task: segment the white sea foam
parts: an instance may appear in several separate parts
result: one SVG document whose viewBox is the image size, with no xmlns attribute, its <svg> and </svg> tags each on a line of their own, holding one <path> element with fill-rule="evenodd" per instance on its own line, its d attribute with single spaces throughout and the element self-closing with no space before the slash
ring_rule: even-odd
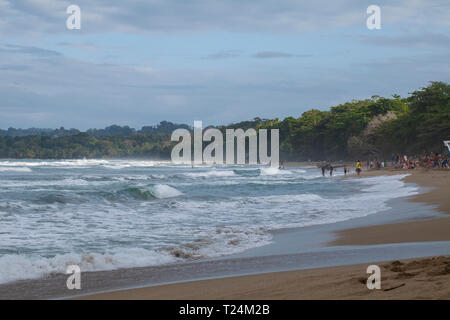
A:
<svg viewBox="0 0 450 320">
<path fill-rule="evenodd" d="M 158 184 L 149 188 L 152 195 L 157 198 L 160 199 L 175 197 L 182 195 L 183 195 L 183 193 L 176 189 L 167 185 L 162 184 Z"/>
<path fill-rule="evenodd" d="M 307 171 L 303 169 L 294 169 L 290 171 L 292 171 L 298 173 L 306 173 Z"/>
<path fill-rule="evenodd" d="M 70 265 L 79 265 L 82 272 L 107 270 L 111 270 L 128 267 L 137 267 L 159 265 L 174 262 L 178 259 L 166 252 L 162 252 L 133 248 L 117 250 L 115 253 L 103 254 L 96 253 L 82 254 L 69 253 L 48 258 L 37 256 L 31 256 L 27 257 L 20 255 L 13 255 L 9 254 L 0 257 L 0 283 L 6 283 L 23 279 L 36 279 L 51 274 L 66 273 L 66 268 Z"/>
<path fill-rule="evenodd" d="M 261 174 L 264 175 L 281 175 L 292 174 L 292 172 L 288 170 L 284 169 L 281 170 L 281 169 L 274 167 L 262 167 L 261 170 Z"/>
<path fill-rule="evenodd" d="M 0 167 L 0 172 L 30 172 L 33 171 L 29 168 L 25 167 Z"/>
<path fill-rule="evenodd" d="M 109 184 L 113 182 L 109 181 L 88 181 L 84 179 L 76 178 L 67 178 L 59 180 L 38 180 L 28 181 L 6 180 L 2 183 L 4 187 L 12 187 L 16 188 L 29 187 L 27 188 L 36 187 L 63 187 L 86 186 L 99 186 Z"/>
<path fill-rule="evenodd" d="M 236 174 L 231 170 L 210 170 L 212 171 L 192 172 L 185 173 L 186 176 L 196 178 L 201 177 L 205 178 L 210 177 L 228 177 L 233 176 Z"/>
<path fill-rule="evenodd" d="M 40 256 L 28 256 L 8 254 L 0 257 L 0 284 L 25 279 L 34 279 L 53 274 L 64 274 L 68 265 L 78 265 L 83 272 L 113 270 L 123 268 L 151 266 L 172 263 L 182 260 L 198 259 L 208 257 L 214 257 L 241 252 L 249 248 L 269 244 L 273 237 L 263 229 L 244 229 L 237 227 L 225 227 L 212 230 L 198 230 L 197 238 L 193 241 L 175 246 L 165 247 L 155 250 L 149 250 L 138 248 L 119 248 L 108 254 L 92 253 L 79 254 L 73 253 L 63 254 L 48 258 Z"/>
<path fill-rule="evenodd" d="M 0 161 L 0 166 L 8 166 L 12 167 L 16 166 L 35 167 L 80 167 L 93 166 L 110 163 L 106 160 L 82 159 L 80 160 L 70 160 L 48 161 L 30 161 L 8 160 L 4 160 Z"/>
<path fill-rule="evenodd" d="M 162 166 L 166 166 L 170 165 L 170 161 L 147 161 L 125 160 L 110 160 L 88 159 L 77 159 L 75 160 L 5 160 L 0 160 L 0 167 L 4 166 L 9 167 L 13 167 L 17 166 L 24 167 L 62 167 L 73 168 L 80 167 L 78 168 L 88 167 L 103 166 L 103 167 L 120 169 L 130 167 L 145 167 Z"/>
</svg>

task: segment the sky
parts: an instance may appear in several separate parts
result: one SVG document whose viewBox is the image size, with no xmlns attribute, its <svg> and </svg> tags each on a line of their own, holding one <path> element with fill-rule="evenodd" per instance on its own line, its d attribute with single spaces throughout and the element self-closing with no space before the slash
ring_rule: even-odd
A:
<svg viewBox="0 0 450 320">
<path fill-rule="evenodd" d="M 0 128 L 17 127 L 64 128 L 101 128 L 112 124 L 127 125 L 137 128 L 158 123 L 163 120 L 192 125 L 194 120 L 201 120 L 205 124 L 227 124 L 257 117 L 282 119 L 288 116 L 298 117 L 311 108 L 323 110 L 354 99 L 365 99 L 375 95 L 389 97 L 394 94 L 405 96 L 432 81 L 450 81 L 450 2 L 446 0 L 369 0 L 318 0 L 314 1 L 294 0 L 74 0 L 67 1 L 47 0 L 0 0 Z M 366 21 L 370 15 L 366 12 L 368 5 L 379 5 L 381 14 L 381 29 L 368 30 Z M 69 15 L 66 11 L 69 5 L 78 5 L 81 11 L 81 29 L 71 29 L 65 25 Z"/>
</svg>

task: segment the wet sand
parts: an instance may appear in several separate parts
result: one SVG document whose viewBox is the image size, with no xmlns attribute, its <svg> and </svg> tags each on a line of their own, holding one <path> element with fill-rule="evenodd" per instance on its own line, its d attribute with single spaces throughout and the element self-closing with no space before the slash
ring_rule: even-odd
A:
<svg viewBox="0 0 450 320">
<path fill-rule="evenodd" d="M 397 223 L 364 227 L 339 231 L 337 239 L 329 244 L 333 245 L 371 245 L 391 243 L 417 242 L 430 241 L 450 241 L 450 217 L 443 218 L 415 221 Z"/>
</svg>

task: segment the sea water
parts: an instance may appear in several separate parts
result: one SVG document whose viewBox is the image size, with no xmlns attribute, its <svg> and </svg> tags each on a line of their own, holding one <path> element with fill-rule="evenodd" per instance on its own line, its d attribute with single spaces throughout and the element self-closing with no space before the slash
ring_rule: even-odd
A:
<svg viewBox="0 0 450 320">
<path fill-rule="evenodd" d="M 386 211 L 390 199 L 418 193 L 417 187 L 401 182 L 402 175 L 352 179 L 340 179 L 343 170 L 335 170 L 333 177 L 322 177 L 321 170 L 314 166 L 307 166 L 282 169 L 259 166 L 197 166 L 174 165 L 169 162 L 132 160 L 0 160 L 0 283 L 41 277 L 56 273 L 65 273 L 67 265 L 78 264 L 82 271 L 108 270 L 131 267 L 150 266 L 228 255 L 268 244 L 272 241 L 271 230 L 333 223 Z"/>
</svg>

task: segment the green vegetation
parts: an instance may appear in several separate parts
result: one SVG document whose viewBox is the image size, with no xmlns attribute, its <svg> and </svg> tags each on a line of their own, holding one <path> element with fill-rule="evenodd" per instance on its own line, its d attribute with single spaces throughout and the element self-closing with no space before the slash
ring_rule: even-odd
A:
<svg viewBox="0 0 450 320">
<path fill-rule="evenodd" d="M 304 113 L 298 118 L 288 117 L 281 121 L 277 119 L 271 120 L 254 119 L 253 124 L 244 123 L 247 127 L 262 128 L 280 128 L 280 154 L 282 159 L 289 160 L 326 160 L 353 159 L 357 157 L 391 157 L 392 153 L 421 154 L 423 150 L 430 152 L 442 152 L 444 148 L 443 140 L 450 140 L 450 86 L 442 82 L 432 82 L 429 86 L 413 92 L 409 97 L 405 98 L 396 95 L 391 98 L 374 96 L 370 99 L 354 101 L 332 107 L 328 111 L 310 110 Z M 242 123 L 230 126 L 239 127 Z"/>
<path fill-rule="evenodd" d="M 393 153 L 419 154 L 424 150 L 438 152 L 443 150 L 442 140 L 450 140 L 450 86 L 442 82 L 432 82 L 429 86 L 413 92 L 407 99 L 396 95 L 391 98 L 374 96 L 370 99 L 354 101 L 332 107 L 327 112 L 314 109 L 304 112 L 299 118 L 289 117 L 281 121 L 277 119 L 264 119 L 256 118 L 252 121 L 248 121 L 217 127 L 222 130 L 229 128 L 256 128 L 280 128 L 280 157 L 285 160 L 332 160 L 371 156 L 388 157 Z M 46 129 L 16 129 L 0 130 L 0 158 L 104 158 L 139 157 L 169 159 L 173 144 L 170 140 L 170 133 L 177 128 L 191 128 L 186 125 L 176 125 L 169 122 L 163 122 L 154 127 L 147 126 L 138 131 L 128 127 L 113 126 L 103 129 L 90 129 L 84 133 L 74 129 L 66 130 L 62 128 L 56 130 Z"/>
<path fill-rule="evenodd" d="M 137 134 L 131 137 L 116 136 L 99 138 L 91 137 L 86 133 L 81 133 L 77 135 L 54 138 L 43 136 L 11 137 L 0 137 L 0 158 L 20 158 L 59 159 L 86 158 L 119 158 L 128 157 L 165 158 L 169 158 L 171 153 L 172 145 L 169 140 L 170 136 L 158 134 L 153 135 Z"/>
</svg>

